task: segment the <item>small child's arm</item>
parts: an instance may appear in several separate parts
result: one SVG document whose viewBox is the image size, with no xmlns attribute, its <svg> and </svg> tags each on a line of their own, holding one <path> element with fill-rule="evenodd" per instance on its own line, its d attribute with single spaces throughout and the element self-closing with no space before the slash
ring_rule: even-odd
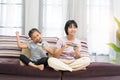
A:
<svg viewBox="0 0 120 80">
<path fill-rule="evenodd" d="M 16 34 L 17 46 L 20 48 L 27 48 L 27 44 L 22 44 L 20 41 L 19 32 L 17 30 Z"/>
<path fill-rule="evenodd" d="M 48 52 L 48 53 L 53 54 L 54 54 L 52 49 L 48 47 L 43 44 L 42 47 L 42 48 Z"/>
</svg>

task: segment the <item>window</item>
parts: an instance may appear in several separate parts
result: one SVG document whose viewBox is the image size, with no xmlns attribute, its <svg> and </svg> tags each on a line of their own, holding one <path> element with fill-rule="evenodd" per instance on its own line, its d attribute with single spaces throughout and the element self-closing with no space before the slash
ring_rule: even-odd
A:
<svg viewBox="0 0 120 80">
<path fill-rule="evenodd" d="M 23 21 L 24 17 L 23 18 L 24 14 L 23 13 L 24 9 L 23 11 L 24 1 L 22 0 L 0 0 L 0 35 L 15 35 L 15 32 L 18 31 L 19 31 L 21 35 L 23 32 L 23 25 L 24 25 Z"/>
<path fill-rule="evenodd" d="M 54 37 L 52 36 L 56 37 L 60 37 L 64 35 L 64 28 L 63 30 L 66 21 L 68 17 L 67 13 L 68 3 L 69 0 L 40 0 L 40 30 L 42 30 L 43 36 L 49 36 L 50 38 L 50 36 Z"/>
<path fill-rule="evenodd" d="M 107 54 L 105 55 L 109 54 L 109 49 L 107 45 L 108 42 L 110 42 L 110 36 L 112 36 L 111 34 L 113 33 L 112 30 L 113 32 L 112 27 L 112 17 L 113 19 L 111 12 L 112 14 L 111 10 L 112 6 L 111 4 L 111 0 L 87 0 L 87 18 L 88 22 L 87 20 L 88 30 L 88 41 L 89 49 L 90 53 L 95 53 L 99 55 L 100 54 Z"/>
</svg>

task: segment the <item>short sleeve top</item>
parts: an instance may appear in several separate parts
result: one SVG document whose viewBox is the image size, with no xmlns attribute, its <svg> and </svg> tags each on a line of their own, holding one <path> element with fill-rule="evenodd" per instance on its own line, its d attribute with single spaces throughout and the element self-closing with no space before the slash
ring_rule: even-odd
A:
<svg viewBox="0 0 120 80">
<path fill-rule="evenodd" d="M 67 47 L 69 48 L 64 49 L 64 51 L 62 53 L 58 58 L 61 59 L 68 59 L 66 60 L 77 59 L 75 57 L 74 50 L 72 46 Z M 56 46 L 57 48 L 61 48 L 67 41 L 68 43 L 68 41 L 67 37 L 62 37 L 64 38 L 60 38 L 57 42 Z M 81 44 L 79 39 L 75 38 L 73 42 L 71 42 L 77 44 L 78 47 L 78 51 L 81 51 Z"/>
<path fill-rule="evenodd" d="M 32 41 L 28 41 L 28 50 L 29 48 L 31 53 L 30 60 L 34 61 L 38 61 L 37 60 L 42 58 L 43 57 L 47 57 L 46 52 L 47 54 L 47 51 L 42 49 L 42 45 L 48 46 L 49 48 L 49 46 L 48 42 L 44 41 L 43 41 L 40 43 L 35 43 Z"/>
</svg>

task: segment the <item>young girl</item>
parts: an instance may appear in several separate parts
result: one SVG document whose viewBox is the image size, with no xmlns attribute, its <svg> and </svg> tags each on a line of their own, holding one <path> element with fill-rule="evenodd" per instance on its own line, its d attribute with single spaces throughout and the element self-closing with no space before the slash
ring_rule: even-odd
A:
<svg viewBox="0 0 120 80">
<path fill-rule="evenodd" d="M 64 29 L 65 29 L 66 36 L 61 38 L 58 40 L 56 45 L 57 49 L 55 51 L 54 56 L 57 58 L 50 57 L 52 58 L 49 58 L 48 62 L 50 67 L 54 68 L 56 70 L 71 71 L 83 70 L 84 69 L 90 64 L 90 60 L 89 55 L 86 51 L 85 53 L 83 49 L 82 51 L 81 45 L 81 41 L 77 38 L 76 39 L 75 35 L 77 31 L 77 27 L 78 29 L 77 23 L 73 20 L 68 20 L 65 25 Z"/>
<path fill-rule="evenodd" d="M 41 34 L 39 30 L 35 28 L 34 28 L 30 30 L 28 34 L 31 40 L 30 41 L 29 40 L 27 44 L 23 44 L 20 42 L 19 33 L 20 32 L 16 32 L 17 46 L 20 48 L 28 48 L 30 50 L 31 54 L 30 58 L 27 58 L 25 55 L 21 54 L 20 57 L 20 65 L 24 65 L 25 64 L 32 67 L 37 68 L 40 70 L 43 70 L 48 64 L 47 60 L 48 60 L 46 53 L 50 53 L 53 54 L 53 50 L 49 48 L 49 44 L 45 41 L 42 40 Z"/>
</svg>

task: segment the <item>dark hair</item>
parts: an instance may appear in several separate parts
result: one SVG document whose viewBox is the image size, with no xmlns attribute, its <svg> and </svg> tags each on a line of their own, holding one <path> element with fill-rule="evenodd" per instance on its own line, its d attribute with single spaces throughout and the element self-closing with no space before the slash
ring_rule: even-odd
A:
<svg viewBox="0 0 120 80">
<path fill-rule="evenodd" d="M 71 25 L 72 27 L 72 23 L 76 28 L 78 28 L 77 23 L 73 20 L 68 20 L 65 25 L 65 29 L 64 27 L 65 31 L 65 32 L 68 36 L 68 29 Z"/>
<path fill-rule="evenodd" d="M 32 28 L 29 32 L 28 34 L 30 38 L 34 32 L 37 31 L 38 33 L 42 33 L 36 28 Z"/>
</svg>

